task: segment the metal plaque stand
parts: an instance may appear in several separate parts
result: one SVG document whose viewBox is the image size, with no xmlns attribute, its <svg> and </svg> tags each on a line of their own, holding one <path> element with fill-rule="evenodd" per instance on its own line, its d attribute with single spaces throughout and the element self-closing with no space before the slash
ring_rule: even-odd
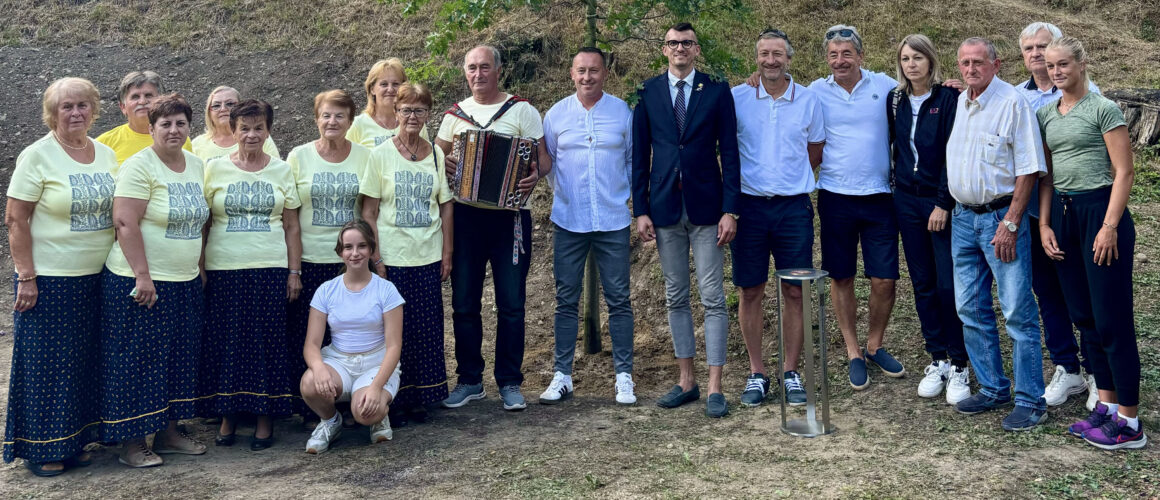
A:
<svg viewBox="0 0 1160 500">
<path fill-rule="evenodd" d="M 782 385 L 783 393 L 781 400 L 781 430 L 787 434 L 803 437 L 813 437 L 833 433 L 837 428 L 830 423 L 828 377 L 826 348 L 827 344 L 825 324 L 825 291 L 828 272 L 816 269 L 784 269 L 774 272 L 778 280 L 777 291 L 779 347 L 780 358 L 777 373 L 781 374 L 778 378 Z M 803 368 L 800 372 L 804 382 L 806 394 L 806 414 L 804 418 L 787 420 L 787 405 L 784 390 L 784 373 L 781 365 L 786 353 L 782 320 L 784 307 L 782 299 L 781 285 L 786 282 L 794 282 L 802 287 Z M 821 410 L 820 421 L 817 414 L 819 405 Z"/>
</svg>

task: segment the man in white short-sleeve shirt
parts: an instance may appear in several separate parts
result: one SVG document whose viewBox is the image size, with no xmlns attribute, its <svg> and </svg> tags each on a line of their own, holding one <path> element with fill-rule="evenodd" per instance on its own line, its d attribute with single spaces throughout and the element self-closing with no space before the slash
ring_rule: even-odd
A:
<svg viewBox="0 0 1160 500">
<path fill-rule="evenodd" d="M 822 261 L 822 268 L 830 273 L 833 308 L 847 349 L 850 386 L 860 391 L 870 385 L 866 361 L 875 362 L 888 377 L 902 377 L 905 369 L 883 346 L 884 335 L 895 300 L 895 283 L 899 276 L 897 221 L 891 192 L 890 171 L 889 127 L 886 117 L 886 98 L 897 82 L 889 76 L 862 68 L 863 43 L 855 27 L 837 24 L 826 31 L 823 46 L 832 75 L 815 81 L 809 86 L 822 103 L 826 136 L 817 185 Z M 859 244 L 862 252 L 864 272 L 871 282 L 867 339 L 865 349 L 860 348 L 857 329 L 857 300 L 853 292 Z"/>
<path fill-rule="evenodd" d="M 762 346 L 764 302 L 771 253 L 776 269 L 812 268 L 813 232 L 813 207 L 809 195 L 815 184 L 813 169 L 820 163 L 826 136 L 822 105 L 812 91 L 794 81 L 788 72 L 794 51 L 787 35 L 780 30 L 770 29 L 759 34 L 755 47 L 760 80 L 757 87 L 742 84 L 731 89 L 736 113 L 740 160 L 741 194 L 737 234 L 731 245 L 734 284 L 740 289 L 739 321 L 749 357 L 750 371 L 741 399 L 744 406 L 758 406 L 763 402 L 770 388 L 770 378 L 766 374 Z M 786 301 L 782 319 L 786 350 L 782 359 L 784 393 L 789 405 L 800 405 L 806 402 L 804 387 L 796 369 L 803 341 L 802 328 L 801 287 L 783 282 L 780 290 Z"/>
<path fill-rule="evenodd" d="M 1034 429 L 1046 416 L 1038 312 L 1031 288 L 1029 217 L 1025 211 L 1035 180 L 1046 172 L 1038 123 L 1030 105 L 1013 86 L 997 78 L 1000 62 L 993 44 L 984 38 L 969 38 L 958 49 L 958 66 L 968 87 L 959 97 L 954 125 L 947 146 L 947 172 L 949 192 L 958 203 L 952 214 L 952 253 L 957 308 L 963 323 L 964 341 L 981 390 L 955 405 L 960 413 L 975 414 L 1011 405 L 1012 382 L 1005 376 L 998 331 L 991 299 L 991 282 L 996 283 L 1008 334 L 1013 342 L 1012 358 L 1015 378 L 1015 410 L 1003 420 L 1002 427 L 1010 431 Z"/>
<path fill-rule="evenodd" d="M 486 266 L 490 263 L 497 310 L 495 376 L 505 410 L 522 410 L 527 406 L 519 389 L 524 379 L 521 370 L 524 353 L 526 281 L 531 258 L 531 214 L 527 207 L 514 211 L 474 203 L 456 202 L 453 220 L 452 301 L 458 383 L 443 403 L 444 407 L 455 408 L 485 396 L 482 384 L 484 361 L 481 353 L 483 329 L 481 311 Z M 445 152 L 447 176 L 454 175 L 456 159 L 450 154 L 454 139 L 461 132 L 472 129 L 484 129 L 506 134 L 540 140 L 538 155 L 530 175 L 519 182 L 519 190 L 526 192 L 532 190 L 541 176 L 551 168 L 551 161 L 546 152 L 539 112 L 524 99 L 499 91 L 502 58 L 499 51 L 491 46 L 478 46 L 465 53 L 463 70 L 472 95 L 453 106 L 443 117 L 435 143 Z"/>
</svg>

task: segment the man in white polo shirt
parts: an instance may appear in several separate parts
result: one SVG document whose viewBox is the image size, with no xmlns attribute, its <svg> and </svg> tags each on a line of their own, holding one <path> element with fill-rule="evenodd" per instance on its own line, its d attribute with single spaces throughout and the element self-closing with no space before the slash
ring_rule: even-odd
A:
<svg viewBox="0 0 1160 500">
<path fill-rule="evenodd" d="M 742 83 L 732 89 L 737 118 L 738 142 L 740 155 L 741 193 L 737 234 L 731 245 L 734 284 L 740 289 L 739 319 L 750 362 L 750 375 L 740 401 L 746 406 L 759 406 L 770 389 L 762 353 L 763 307 L 771 253 L 777 269 L 812 268 L 813 230 L 813 207 L 809 198 L 815 184 L 813 170 L 821 161 L 825 135 L 825 126 L 820 102 L 808 88 L 794 82 L 788 71 L 794 50 L 786 34 L 780 30 L 768 29 L 759 34 L 756 44 L 756 57 L 760 78 L 757 88 Z M 789 405 L 803 405 L 806 399 L 800 376 L 796 370 L 803 341 L 802 330 L 801 287 L 784 284 L 781 290 L 786 302 L 782 318 L 786 352 L 781 354 L 785 397 Z"/>
<path fill-rule="evenodd" d="M 891 193 L 889 135 L 886 113 L 886 97 L 898 82 L 884 74 L 862 69 L 863 45 L 857 30 L 853 26 L 836 25 L 826 31 L 823 48 L 833 75 L 813 82 L 809 87 L 822 103 L 825 125 L 825 144 L 818 179 L 818 206 L 823 268 L 830 273 L 833 308 L 847 349 L 850 385 L 857 391 L 869 387 L 867 360 L 876 363 L 889 377 L 903 377 L 904 367 L 882 347 L 884 334 L 895 300 L 895 283 L 899 276 L 897 222 Z M 858 245 L 862 249 L 864 272 L 871 281 L 866 349 L 861 349 L 856 328 L 857 303 L 854 292 Z"/>
<path fill-rule="evenodd" d="M 969 38 L 958 48 L 958 66 L 968 87 L 959 97 L 954 125 L 947 146 L 947 173 L 949 192 L 959 204 L 952 212 L 952 253 L 957 310 L 963 322 L 965 344 L 981 390 L 956 404 L 957 412 L 975 414 L 1011 405 L 1011 381 L 1005 376 L 997 325 L 991 298 L 992 281 L 997 284 L 998 295 L 1012 345 L 1012 361 L 1015 380 L 1015 409 L 1001 423 L 1008 431 L 1031 430 L 1046 418 L 1037 308 L 1031 289 L 1029 217 L 1025 211 L 1035 180 L 1046 172 L 1042 142 L 1036 117 L 1029 103 L 1009 84 L 997 78 L 1000 62 L 992 42 L 982 38 Z"/>
</svg>

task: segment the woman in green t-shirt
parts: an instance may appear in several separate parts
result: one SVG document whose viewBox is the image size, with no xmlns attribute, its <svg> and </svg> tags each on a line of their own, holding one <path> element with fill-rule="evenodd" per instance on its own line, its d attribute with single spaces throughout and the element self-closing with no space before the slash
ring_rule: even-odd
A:
<svg viewBox="0 0 1160 500">
<path fill-rule="evenodd" d="M 1059 100 L 1036 111 L 1044 141 L 1049 175 L 1040 182 L 1040 232 L 1045 253 L 1054 260 L 1061 282 L 1070 284 L 1062 289 L 1071 319 L 1079 329 L 1099 394 L 1099 402 L 1087 418 L 1070 426 L 1069 432 L 1102 449 L 1142 448 L 1148 442 L 1137 417 L 1140 380 L 1140 363 L 1133 314 L 1132 274 L 1135 233 L 1131 215 L 1126 206 L 1134 178 L 1132 154 L 1127 127 L 1117 104 L 1088 90 L 1087 59 L 1083 45 L 1072 37 L 1062 37 L 1051 42 L 1044 53 L 1048 72 L 1057 88 L 1063 92 Z"/>
</svg>

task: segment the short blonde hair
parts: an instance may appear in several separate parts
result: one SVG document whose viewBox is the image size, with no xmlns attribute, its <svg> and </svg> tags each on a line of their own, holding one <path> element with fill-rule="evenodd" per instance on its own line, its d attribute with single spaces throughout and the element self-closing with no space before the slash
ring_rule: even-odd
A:
<svg viewBox="0 0 1160 500">
<path fill-rule="evenodd" d="M 207 97 L 204 111 L 205 127 L 205 133 L 211 138 L 217 133 L 217 125 L 211 114 L 211 104 L 215 95 L 222 92 L 229 91 L 233 92 L 240 103 L 241 99 L 241 95 L 235 88 L 223 85 L 213 89 Z"/>
<path fill-rule="evenodd" d="M 349 117 L 352 121 L 357 110 L 355 103 L 348 93 L 340 89 L 319 92 L 314 99 L 313 113 L 316 120 L 319 115 L 319 110 L 322 105 L 326 104 L 330 104 L 345 108 L 349 111 Z"/>
<path fill-rule="evenodd" d="M 55 130 L 58 124 L 57 109 L 61 101 L 67 97 L 77 97 L 89 103 L 93 111 L 89 126 L 100 116 L 100 93 L 96 86 L 89 80 L 76 77 L 65 77 L 52 82 L 45 90 L 42 103 L 42 120 L 51 130 Z"/>
<path fill-rule="evenodd" d="M 426 105 L 429 109 L 433 107 L 433 98 L 429 89 L 424 85 L 420 83 L 413 83 L 409 82 L 403 84 L 399 90 L 396 99 L 396 103 L 412 102 Z"/>
<path fill-rule="evenodd" d="M 929 38 L 921 34 L 909 34 L 899 44 L 896 51 L 896 78 L 899 83 L 897 89 L 907 95 L 912 94 L 913 86 L 905 76 L 901 61 L 901 51 L 904 47 L 908 47 L 926 57 L 929 62 L 929 71 L 926 82 L 928 90 L 941 83 L 942 79 L 938 56 L 934 46 Z"/>
<path fill-rule="evenodd" d="M 367 105 L 365 111 L 368 114 L 373 114 L 376 104 L 376 98 L 373 89 L 379 80 L 385 76 L 388 72 L 392 72 L 399 76 L 402 82 L 407 82 L 407 76 L 401 60 L 397 58 L 393 57 L 386 59 L 377 61 L 369 71 L 366 79 L 364 85 L 367 96 Z"/>
</svg>

